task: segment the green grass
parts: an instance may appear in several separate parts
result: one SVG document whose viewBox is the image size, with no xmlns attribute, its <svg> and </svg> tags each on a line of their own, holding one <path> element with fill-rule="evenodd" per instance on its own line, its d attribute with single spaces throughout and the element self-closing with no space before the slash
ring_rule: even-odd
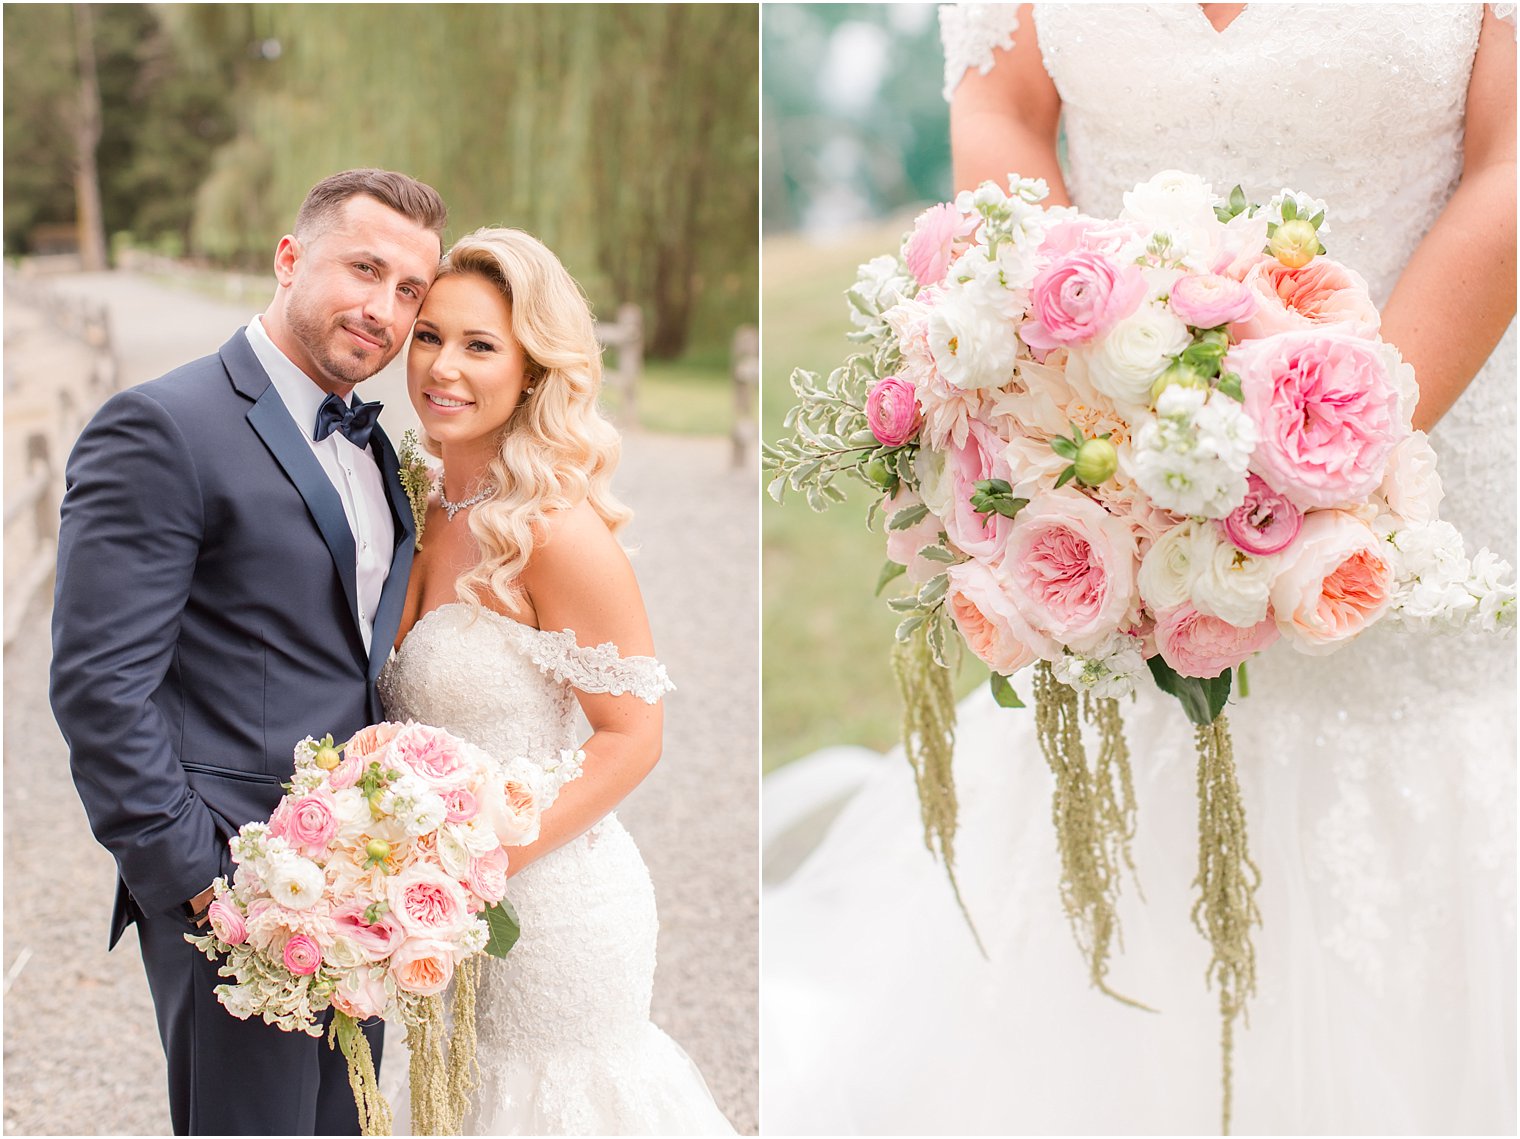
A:
<svg viewBox="0 0 1520 1139">
<path fill-rule="evenodd" d="M 767 499 L 762 509 L 764 768 L 767 772 L 820 747 L 847 742 L 884 750 L 898 741 L 900 708 L 890 667 L 890 649 L 897 618 L 873 592 L 885 555 L 884 538 L 863 524 L 871 496 L 863 484 L 850 480 L 851 500 L 819 515 L 810 510 L 801 496 L 788 493 L 784 506 Z M 843 293 L 854 281 L 858 263 L 894 248 L 909 220 L 899 219 L 829 247 L 806 246 L 796 238 L 773 239 L 764 244 L 762 438 L 771 441 L 782 434 L 782 418 L 794 399 L 788 379 L 794 366 L 824 373 L 839 365 L 856 346 L 844 338 L 851 328 Z M 968 656 L 956 683 L 961 694 L 984 682 L 987 671 Z"/>
</svg>

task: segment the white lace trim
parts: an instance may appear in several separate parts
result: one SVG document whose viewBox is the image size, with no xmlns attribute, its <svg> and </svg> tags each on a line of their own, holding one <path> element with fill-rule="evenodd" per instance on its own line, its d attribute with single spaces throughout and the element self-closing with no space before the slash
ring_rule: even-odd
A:
<svg viewBox="0 0 1520 1139">
<path fill-rule="evenodd" d="M 1513 34 L 1516 28 L 1516 15 L 1517 5 L 1513 3 L 1495 3 L 1486 5 L 1494 16 L 1510 25 Z"/>
<path fill-rule="evenodd" d="M 939 7 L 940 30 L 945 59 L 943 97 L 949 102 L 966 71 L 974 66 L 985 76 L 995 64 L 995 49 L 1011 50 L 1018 24 L 1017 4 L 946 4 Z"/>
<path fill-rule="evenodd" d="M 585 693 L 631 694 L 650 704 L 657 703 L 665 693 L 676 690 L 664 666 L 655 658 L 647 656 L 623 657 L 615 643 L 607 642 L 591 647 L 578 645 L 573 630 L 567 629 L 557 633 L 546 630 L 535 630 L 539 635 L 530 643 L 529 654 L 535 666 Z"/>
</svg>

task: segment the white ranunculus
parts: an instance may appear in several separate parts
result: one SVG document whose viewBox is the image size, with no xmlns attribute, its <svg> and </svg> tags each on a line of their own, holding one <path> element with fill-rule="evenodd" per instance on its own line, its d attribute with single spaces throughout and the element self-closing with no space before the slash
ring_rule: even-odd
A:
<svg viewBox="0 0 1520 1139">
<path fill-rule="evenodd" d="M 340 833 L 353 834 L 362 832 L 372 820 L 372 814 L 368 800 L 357 787 L 348 787 L 332 792 L 335 816 L 339 825 Z"/>
<path fill-rule="evenodd" d="M 930 311 L 927 324 L 929 350 L 939 373 L 947 383 L 961 390 L 997 388 L 1007 384 L 1013 377 L 1017 359 L 1018 340 L 1012 325 L 993 305 L 977 302 L 975 294 L 964 287 L 949 288 Z"/>
<path fill-rule="evenodd" d="M 455 824 L 446 823 L 438 829 L 437 842 L 437 851 L 440 864 L 446 872 L 456 879 L 463 879 L 471 860 L 472 856 L 460 833 L 461 828 Z"/>
<path fill-rule="evenodd" d="M 1379 492 L 1391 513 L 1406 523 L 1426 523 L 1436 520 L 1444 492 L 1437 468 L 1437 458 L 1424 432 L 1415 431 L 1398 443 L 1390 454 Z"/>
<path fill-rule="evenodd" d="M 1200 563 L 1198 576 L 1192 582 L 1191 601 L 1198 611 L 1221 619 L 1239 628 L 1250 628 L 1266 618 L 1269 602 L 1270 586 L 1279 561 L 1277 556 L 1254 556 L 1241 551 L 1230 542 L 1221 538 L 1211 525 L 1200 529 L 1214 546 Z"/>
<path fill-rule="evenodd" d="M 351 938 L 341 935 L 334 937 L 331 944 L 323 953 L 324 962 L 340 969 L 351 969 L 367 964 L 368 957 Z"/>
<path fill-rule="evenodd" d="M 925 504 L 936 517 L 943 518 L 947 516 L 953 500 L 953 473 L 946 462 L 944 453 L 927 447 L 920 447 L 914 459 L 914 469 L 919 481 L 919 494 Z"/>
<path fill-rule="evenodd" d="M 325 884 L 323 870 L 309 859 L 292 855 L 288 857 L 270 859 L 269 872 L 265 879 L 271 896 L 276 902 L 288 909 L 297 910 L 307 910 L 320 900 Z"/>
<path fill-rule="evenodd" d="M 1142 598 L 1154 613 L 1176 608 L 1190 599 L 1193 584 L 1212 552 L 1210 539 L 1204 532 L 1205 524 L 1190 519 L 1169 530 L 1156 539 L 1142 561 L 1137 578 L 1137 585 Z"/>
<path fill-rule="evenodd" d="M 1165 307 L 1154 303 L 1142 305 L 1136 312 L 1117 323 L 1108 334 L 1084 352 L 1090 380 L 1095 387 L 1122 406 L 1148 407 L 1152 384 L 1174 358 L 1189 346 L 1191 339 L 1187 326 Z"/>
</svg>

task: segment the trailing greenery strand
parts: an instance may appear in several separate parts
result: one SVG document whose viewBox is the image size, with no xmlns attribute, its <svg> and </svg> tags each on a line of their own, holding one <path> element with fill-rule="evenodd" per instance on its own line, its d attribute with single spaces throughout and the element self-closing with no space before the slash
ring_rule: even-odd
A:
<svg viewBox="0 0 1520 1139">
<path fill-rule="evenodd" d="M 1055 679 L 1047 661 L 1036 666 L 1034 681 L 1036 726 L 1042 752 L 1055 778 L 1052 812 L 1062 867 L 1061 896 L 1075 937 L 1088 962 L 1092 986 L 1122 1002 L 1143 1009 L 1148 1007 L 1111 989 L 1105 980 L 1114 941 L 1122 943 L 1116 907 L 1122 867 L 1134 868 L 1129 850 L 1136 822 L 1132 781 L 1119 711 L 1113 699 L 1088 704 L 1088 714 L 1100 731 L 1101 743 L 1097 768 L 1090 772 L 1081 731 L 1079 702 L 1075 690 Z"/>
<path fill-rule="evenodd" d="M 1262 876 L 1249 855 L 1245 818 L 1227 719 L 1221 714 L 1210 725 L 1197 728 L 1199 827 L 1199 869 L 1194 884 L 1201 891 L 1191 913 L 1194 923 L 1210 942 L 1212 953 L 1206 979 L 1218 989 L 1221 1020 L 1222 1085 L 1222 1134 L 1230 1133 L 1233 1071 L 1233 1030 L 1236 1017 L 1246 1016 L 1246 1002 L 1255 991 L 1255 952 L 1250 927 L 1262 923 L 1255 897 Z"/>
<path fill-rule="evenodd" d="M 447 1085 L 451 1119 L 460 1125 L 451 1133 L 459 1133 L 470 1105 L 472 1094 L 478 1084 L 478 1069 L 476 1059 L 476 994 L 482 957 L 472 956 L 463 961 L 456 970 L 452 1004 L 452 1029 L 448 1052 Z"/>
<path fill-rule="evenodd" d="M 952 771 L 955 712 L 955 699 L 949 669 L 935 660 L 929 641 L 926 622 L 893 646 L 892 665 L 903 703 L 903 738 L 905 752 L 914 772 L 921 809 L 926 847 L 943 861 L 955 897 L 980 952 L 987 954 L 960 892 L 954 869 L 954 840 L 958 824 L 958 805 Z"/>
<path fill-rule="evenodd" d="M 329 1030 L 328 1043 L 330 1048 L 336 1042 L 345 1057 L 349 1082 L 354 1095 L 362 1136 L 388 1136 L 392 1134 L 393 1118 L 391 1110 L 380 1090 L 372 1052 L 366 1035 L 352 1017 L 335 1011 Z"/>
<path fill-rule="evenodd" d="M 420 1135 L 436 1135 L 457 1134 L 457 1125 L 452 1131 L 448 1127 L 449 1086 L 445 1048 L 446 1029 L 440 996 L 431 996 L 418 1001 L 416 1017 L 408 1023 L 406 1042 L 410 1057 L 410 1096 L 413 1133 Z"/>
</svg>

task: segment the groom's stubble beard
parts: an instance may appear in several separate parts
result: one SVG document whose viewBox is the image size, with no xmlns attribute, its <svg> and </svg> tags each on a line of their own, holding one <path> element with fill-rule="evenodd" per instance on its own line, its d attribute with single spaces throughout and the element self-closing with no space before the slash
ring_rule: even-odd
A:
<svg viewBox="0 0 1520 1139">
<path fill-rule="evenodd" d="M 292 295 L 287 303 L 286 322 L 292 334 L 304 347 L 312 360 L 328 380 L 348 385 L 358 384 L 381 371 L 395 356 L 394 339 L 389 329 L 352 320 L 341 314 L 326 318 L 319 312 L 303 303 L 298 296 Z M 334 340 L 347 326 L 383 345 L 377 362 L 373 362 L 364 352 L 356 347 L 341 348 L 335 346 Z"/>
</svg>

